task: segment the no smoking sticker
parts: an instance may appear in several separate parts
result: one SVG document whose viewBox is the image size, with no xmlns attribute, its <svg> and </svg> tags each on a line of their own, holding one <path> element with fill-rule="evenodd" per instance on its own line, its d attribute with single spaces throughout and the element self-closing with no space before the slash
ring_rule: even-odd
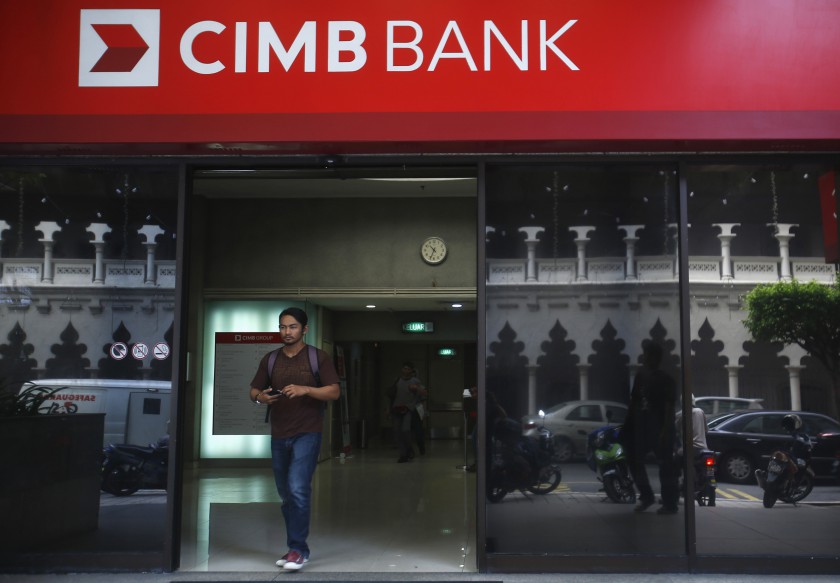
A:
<svg viewBox="0 0 840 583">
<path fill-rule="evenodd" d="M 164 342 L 160 342 L 154 345 L 153 352 L 153 357 L 158 360 L 165 360 L 169 356 L 170 350 L 169 346 Z"/>
</svg>

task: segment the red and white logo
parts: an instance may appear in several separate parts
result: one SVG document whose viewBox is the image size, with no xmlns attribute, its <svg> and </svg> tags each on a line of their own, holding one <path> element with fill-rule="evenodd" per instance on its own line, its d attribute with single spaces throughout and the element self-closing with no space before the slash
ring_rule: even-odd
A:
<svg viewBox="0 0 840 583">
<path fill-rule="evenodd" d="M 160 9 L 111 10 L 105 9 L 82 9 L 81 14 L 80 30 L 79 87 L 125 87 L 158 86 L 160 33 Z"/>
</svg>

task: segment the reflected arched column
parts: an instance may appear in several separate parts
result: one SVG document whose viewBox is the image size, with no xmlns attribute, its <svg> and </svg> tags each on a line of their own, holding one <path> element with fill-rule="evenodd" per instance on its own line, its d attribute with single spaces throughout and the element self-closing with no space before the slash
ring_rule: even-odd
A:
<svg viewBox="0 0 840 583">
<path fill-rule="evenodd" d="M 805 367 L 793 365 L 788 365 L 784 368 L 788 369 L 790 392 L 791 410 L 797 411 L 801 411 L 801 370 Z"/>
<path fill-rule="evenodd" d="M 589 397 L 588 389 L 589 383 L 589 372 L 591 365 L 587 363 L 579 363 L 577 365 L 579 377 L 579 400 L 587 400 Z"/>
<path fill-rule="evenodd" d="M 536 374 L 539 366 L 535 364 L 528 364 L 526 367 L 528 375 L 528 405 L 527 412 L 530 414 L 536 413 L 536 398 L 537 378 Z"/>
<path fill-rule="evenodd" d="M 52 221 L 42 221 L 36 225 L 36 230 L 41 232 L 43 236 L 39 241 L 44 247 L 44 257 L 42 281 L 45 283 L 53 283 L 54 278 L 53 269 L 53 255 L 54 237 L 55 233 L 61 230 L 61 226 L 57 223 Z"/>
<path fill-rule="evenodd" d="M 164 230 L 158 225 L 144 225 L 144 226 L 138 230 L 138 234 L 146 239 L 143 245 L 146 249 L 146 268 L 145 285 L 155 285 L 157 274 L 155 268 L 155 251 L 157 246 L 156 237 L 164 233 Z"/>
<path fill-rule="evenodd" d="M 639 240 L 637 233 L 644 228 L 644 225 L 619 225 L 618 229 L 625 232 L 626 236 L 623 239 L 626 246 L 626 265 L 625 280 L 637 280 L 635 265 L 635 244 Z"/>
<path fill-rule="evenodd" d="M 93 234 L 93 240 L 91 241 L 95 248 L 95 261 L 94 284 L 104 284 L 105 275 L 104 272 L 104 235 L 111 231 L 110 227 L 106 224 L 102 223 L 93 223 L 88 227 L 87 231 Z"/>
<path fill-rule="evenodd" d="M 731 255 L 731 241 L 737 236 L 733 233 L 733 229 L 740 226 L 740 223 L 718 223 L 711 225 L 720 229 L 721 233 L 717 236 L 720 241 L 721 249 L 721 279 L 725 281 L 731 281 L 733 277 Z"/>
<path fill-rule="evenodd" d="M 588 234 L 595 230 L 595 226 L 573 226 L 568 229 L 576 234 L 574 240 L 577 247 L 577 274 L 576 279 L 579 281 L 584 281 L 588 279 L 586 265 L 586 246 L 589 241 Z"/>
<path fill-rule="evenodd" d="M 726 365 L 726 369 L 728 373 L 728 397 L 738 397 L 739 391 L 739 370 L 744 367 L 740 365 Z"/>
<path fill-rule="evenodd" d="M 544 231 L 544 228 L 536 226 L 527 226 L 519 229 L 519 232 L 526 234 L 525 242 L 527 247 L 527 256 L 526 281 L 537 281 L 536 270 L 536 246 L 539 241 L 536 237 Z"/>
<path fill-rule="evenodd" d="M 792 279 L 790 259 L 790 241 L 795 235 L 789 231 L 794 228 L 799 226 L 796 224 L 790 224 L 782 223 L 772 224 L 768 224 L 768 226 L 774 227 L 774 236 L 777 240 L 779 244 L 780 268 L 780 278 L 786 281 Z"/>
</svg>

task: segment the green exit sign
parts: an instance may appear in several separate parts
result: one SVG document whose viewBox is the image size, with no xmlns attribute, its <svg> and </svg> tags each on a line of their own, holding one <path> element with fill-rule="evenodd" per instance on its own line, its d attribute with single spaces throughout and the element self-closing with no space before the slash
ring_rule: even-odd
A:
<svg viewBox="0 0 840 583">
<path fill-rule="evenodd" d="M 434 326 L 433 322 L 411 321 L 409 322 L 404 322 L 402 325 L 402 332 L 407 333 L 430 333 L 434 332 Z"/>
<path fill-rule="evenodd" d="M 454 348 L 448 347 L 442 347 L 438 349 L 437 353 L 439 357 L 448 358 L 453 358 L 456 356 L 456 352 Z"/>
</svg>

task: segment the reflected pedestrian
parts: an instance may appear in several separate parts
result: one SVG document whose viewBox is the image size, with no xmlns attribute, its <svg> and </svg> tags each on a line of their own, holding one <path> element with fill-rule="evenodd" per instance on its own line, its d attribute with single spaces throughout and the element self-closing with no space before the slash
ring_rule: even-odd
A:
<svg viewBox="0 0 840 583">
<path fill-rule="evenodd" d="M 662 347 L 650 341 L 644 349 L 642 369 L 636 375 L 631 392 L 630 406 L 624 428 L 632 474 L 639 492 L 639 501 L 634 511 L 643 512 L 654 503 L 655 499 L 645 466 L 645 456 L 652 451 L 657 460 L 662 499 L 662 506 L 657 510 L 657 514 L 675 514 L 678 510 L 679 489 L 678 484 L 678 466 L 674 453 L 676 433 L 675 424 L 676 382 L 660 368 L 663 355 Z"/>
</svg>

